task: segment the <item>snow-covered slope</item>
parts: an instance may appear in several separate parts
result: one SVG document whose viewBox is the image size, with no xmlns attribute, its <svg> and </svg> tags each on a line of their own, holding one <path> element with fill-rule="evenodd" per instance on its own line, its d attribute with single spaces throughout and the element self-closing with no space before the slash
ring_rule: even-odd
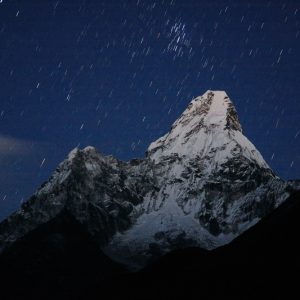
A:
<svg viewBox="0 0 300 300">
<path fill-rule="evenodd" d="M 288 184 L 279 179 L 271 170 L 255 147 L 243 134 L 235 108 L 226 93 L 221 91 L 207 91 L 204 95 L 193 100 L 177 121 L 172 126 L 171 131 L 150 145 L 145 159 L 122 162 L 110 156 L 102 156 L 92 146 L 81 150 L 75 148 L 58 168 L 48 182 L 43 185 L 36 194 L 23 205 L 21 209 L 0 224 L 0 249 L 7 247 L 14 241 L 34 228 L 54 217 L 65 207 L 87 228 L 99 243 L 105 253 L 116 260 L 127 263 L 133 267 L 143 266 L 150 260 L 166 252 L 176 248 L 194 246 L 212 249 L 229 242 L 275 208 L 288 197 Z"/>
<path fill-rule="evenodd" d="M 204 95 L 192 100 L 188 107 L 183 113 L 181 117 L 172 125 L 171 131 L 161 138 L 151 144 L 148 150 L 149 157 L 157 162 L 162 160 L 167 156 L 176 154 L 182 157 L 190 159 L 198 155 L 202 157 L 208 156 L 212 157 L 212 152 L 214 157 L 213 161 L 214 165 L 210 165 L 211 169 L 215 168 L 217 164 L 221 164 L 239 153 L 263 168 L 269 168 L 264 160 L 254 146 L 242 133 L 242 131 L 235 108 L 227 95 L 224 91 L 207 91 Z"/>
</svg>

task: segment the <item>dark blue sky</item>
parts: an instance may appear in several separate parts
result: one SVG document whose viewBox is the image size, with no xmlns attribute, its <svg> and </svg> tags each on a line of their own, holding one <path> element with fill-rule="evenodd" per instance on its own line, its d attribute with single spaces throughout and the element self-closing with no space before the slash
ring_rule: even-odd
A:
<svg viewBox="0 0 300 300">
<path fill-rule="evenodd" d="M 192 97 L 202 94 L 208 89 L 226 90 L 237 108 L 244 131 L 278 175 L 285 179 L 300 178 L 300 0 L 286 1 L 237 1 L 166 0 L 154 1 L 137 0 L 133 1 L 35 0 L 20 1 L 1 0 L 0 8 L 0 219 L 16 208 L 48 177 L 74 146 L 95 145 L 103 154 L 112 154 L 120 159 L 127 160 L 134 157 L 143 157 L 148 144 L 169 130 L 170 126 L 186 107 Z"/>
</svg>

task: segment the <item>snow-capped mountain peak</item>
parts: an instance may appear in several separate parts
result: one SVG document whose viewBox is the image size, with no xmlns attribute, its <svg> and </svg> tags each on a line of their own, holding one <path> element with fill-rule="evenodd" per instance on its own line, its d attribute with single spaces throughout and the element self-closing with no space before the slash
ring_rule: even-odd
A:
<svg viewBox="0 0 300 300">
<path fill-rule="evenodd" d="M 197 119 L 200 119 L 204 126 L 211 127 L 218 127 L 223 130 L 228 129 L 238 130 L 241 131 L 241 128 L 236 111 L 230 99 L 225 91 L 214 91 L 208 90 L 207 92 L 191 101 L 188 107 L 184 112 L 182 116 L 178 121 L 182 123 L 188 124 L 190 120 L 197 116 Z"/>
<path fill-rule="evenodd" d="M 189 159 L 193 157 L 210 158 L 209 168 L 211 169 L 224 163 L 229 159 L 235 156 L 242 155 L 260 166 L 264 168 L 269 168 L 265 161 L 255 147 L 243 134 L 236 110 L 225 91 L 209 91 L 203 95 L 193 99 L 180 117 L 171 127 L 171 131 L 150 145 L 147 152 L 148 157 L 156 162 L 159 162 L 170 156 L 176 156 Z"/>
<path fill-rule="evenodd" d="M 71 151 L 66 160 L 60 164 L 50 179 L 14 214 L 0 224 L 0 252 L 15 241 L 38 226 L 50 220 L 65 209 L 84 225 L 108 256 L 135 267 L 143 266 L 150 259 L 173 249 L 190 246 L 199 246 L 209 250 L 229 242 L 275 208 L 288 197 L 287 184 L 275 176 L 253 144 L 243 135 L 235 107 L 224 91 L 207 91 L 204 95 L 193 99 L 187 108 L 172 126 L 170 131 L 149 146 L 146 158 L 122 162 L 110 156 L 103 156 L 93 147 L 87 147 L 81 150 L 76 148 Z"/>
</svg>

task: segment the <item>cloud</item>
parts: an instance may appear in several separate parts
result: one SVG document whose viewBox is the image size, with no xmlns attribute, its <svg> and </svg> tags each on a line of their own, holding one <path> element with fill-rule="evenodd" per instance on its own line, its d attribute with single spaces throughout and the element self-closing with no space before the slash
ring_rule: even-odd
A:
<svg viewBox="0 0 300 300">
<path fill-rule="evenodd" d="M 26 141 L 28 140 L 19 139 L 7 136 L 0 135 L 0 161 L 2 161 L 9 158 L 16 157 L 26 156 L 32 154 L 35 150 L 36 146 L 34 142 Z"/>
<path fill-rule="evenodd" d="M 19 207 L 21 199 L 27 199 L 41 183 L 44 179 L 39 178 L 41 170 L 40 166 L 45 156 L 47 150 L 51 149 L 48 144 L 41 142 L 26 140 L 0 134 L 0 221 Z M 49 175 L 46 170 L 45 177 L 46 179 Z"/>
</svg>

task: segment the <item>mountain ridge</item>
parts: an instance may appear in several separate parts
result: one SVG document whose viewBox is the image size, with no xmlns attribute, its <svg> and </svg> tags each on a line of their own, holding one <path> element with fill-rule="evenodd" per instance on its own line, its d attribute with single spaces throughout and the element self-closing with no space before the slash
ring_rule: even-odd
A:
<svg viewBox="0 0 300 300">
<path fill-rule="evenodd" d="M 174 249 L 195 246 L 207 249 L 213 249 L 229 242 L 281 204 L 288 196 L 288 184 L 276 176 L 253 145 L 242 133 L 242 129 L 234 106 L 225 92 L 207 91 L 204 95 L 194 99 L 180 117 L 171 127 L 171 131 L 150 145 L 144 159 L 123 162 L 111 156 L 104 156 L 98 153 L 94 147 L 87 147 L 82 150 L 76 148 L 70 152 L 66 160 L 61 163 L 52 176 L 19 210 L 0 224 L 0 250 L 6 248 L 28 232 L 50 220 L 66 207 L 97 241 L 106 255 L 133 268 L 140 268 L 152 260 Z"/>
</svg>

